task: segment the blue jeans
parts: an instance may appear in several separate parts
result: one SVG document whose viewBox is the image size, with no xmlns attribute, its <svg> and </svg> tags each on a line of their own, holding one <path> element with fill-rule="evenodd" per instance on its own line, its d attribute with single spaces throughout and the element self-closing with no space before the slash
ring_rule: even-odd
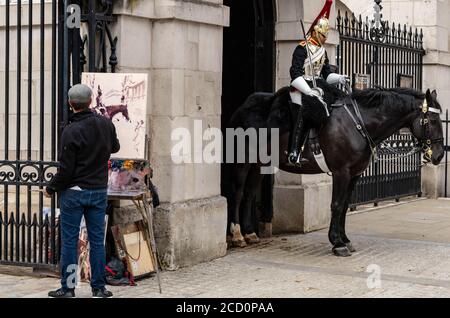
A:
<svg viewBox="0 0 450 318">
<path fill-rule="evenodd" d="M 105 263 L 106 261 L 104 241 L 105 229 L 105 216 L 107 205 L 107 189 L 78 191 L 69 189 L 60 192 L 60 204 L 61 212 L 60 216 L 61 238 L 61 284 L 63 289 L 73 289 L 78 267 L 78 253 L 77 249 L 82 216 L 84 215 L 86 223 L 90 248 L 91 283 L 91 287 L 97 289 L 104 288 L 106 282 L 105 273 Z"/>
</svg>

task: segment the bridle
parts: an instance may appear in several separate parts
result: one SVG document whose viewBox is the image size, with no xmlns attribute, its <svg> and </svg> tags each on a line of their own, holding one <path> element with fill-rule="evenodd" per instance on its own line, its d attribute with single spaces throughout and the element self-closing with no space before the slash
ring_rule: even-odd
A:
<svg viewBox="0 0 450 318">
<path fill-rule="evenodd" d="M 430 163 L 433 152 L 431 148 L 433 144 L 441 143 L 445 142 L 443 137 L 439 138 L 433 138 L 435 139 L 430 138 L 430 134 L 429 130 L 430 124 L 430 120 L 429 116 L 430 112 L 440 114 L 440 110 L 436 108 L 430 107 L 429 108 L 428 104 L 426 97 L 421 107 L 421 116 L 420 123 L 422 131 L 422 136 L 419 142 L 421 148 L 424 153 L 424 159 Z"/>
<path fill-rule="evenodd" d="M 395 157 L 405 157 L 418 152 L 423 151 L 426 162 L 422 162 L 425 165 L 430 162 L 433 154 L 433 152 L 431 148 L 433 144 L 442 143 L 444 142 L 444 137 L 431 139 L 429 128 L 430 120 L 429 115 L 432 113 L 440 114 L 441 112 L 439 109 L 428 106 L 427 98 L 425 98 L 421 107 L 419 107 L 421 111 L 421 116 L 420 123 L 422 131 L 422 135 L 418 142 L 412 150 L 406 154 L 400 154 Z M 352 99 L 350 99 L 352 105 L 355 111 L 356 116 L 359 120 L 359 122 L 347 107 L 346 103 L 340 104 L 334 104 L 331 106 L 343 106 L 356 126 L 356 128 L 368 142 L 374 159 L 376 161 L 380 160 L 377 153 L 377 145 L 370 136 L 364 124 L 364 122 L 359 110 L 358 104 Z M 388 143 L 382 142 L 380 143 L 385 146 L 383 147 L 389 150 L 394 154 L 396 154 L 396 150 L 391 147 Z M 352 90 L 348 83 L 344 86 L 350 95 Z M 385 161 L 393 159 L 391 158 Z"/>
</svg>

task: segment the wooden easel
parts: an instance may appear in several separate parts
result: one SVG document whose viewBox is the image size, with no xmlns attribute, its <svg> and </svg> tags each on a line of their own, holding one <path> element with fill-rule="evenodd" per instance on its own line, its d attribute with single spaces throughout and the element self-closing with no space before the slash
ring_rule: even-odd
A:
<svg viewBox="0 0 450 318">
<path fill-rule="evenodd" d="M 153 217 L 150 205 L 149 204 L 149 198 L 152 196 L 147 192 L 135 192 L 137 193 L 112 194 L 108 194 L 108 200 L 113 201 L 119 201 L 124 200 L 133 202 L 141 215 L 144 223 L 148 230 L 144 232 L 148 241 L 151 245 L 153 260 L 153 262 L 155 265 L 156 274 L 159 287 L 159 291 L 162 295 L 162 288 L 161 284 L 158 259 L 153 227 Z"/>
</svg>

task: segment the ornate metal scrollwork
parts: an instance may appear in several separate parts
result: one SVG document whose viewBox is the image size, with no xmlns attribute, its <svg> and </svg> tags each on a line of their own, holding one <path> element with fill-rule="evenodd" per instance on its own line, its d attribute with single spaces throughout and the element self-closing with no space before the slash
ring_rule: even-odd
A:
<svg viewBox="0 0 450 318">
<path fill-rule="evenodd" d="M 115 17 L 112 15 L 113 1 L 111 0 L 100 0 L 102 1 L 85 0 L 83 3 L 83 11 L 87 10 L 82 16 L 82 22 L 87 23 L 89 31 L 89 37 L 94 36 L 97 46 L 93 52 L 91 47 L 88 53 L 88 59 L 86 59 L 85 50 L 86 43 L 89 43 L 88 37 L 84 36 L 80 41 L 81 46 L 80 59 L 81 70 L 83 71 L 87 62 L 89 62 L 89 71 L 94 72 L 107 72 L 109 64 L 111 73 L 115 73 L 118 60 L 116 53 L 118 38 L 112 36 L 109 25 L 110 23 L 115 21 Z M 106 52 L 109 43 L 110 54 L 108 62 Z"/>
<path fill-rule="evenodd" d="M 378 149 L 378 154 L 383 156 L 394 155 L 402 155 L 410 153 L 416 149 L 416 142 L 414 136 L 411 134 L 396 134 L 391 137 L 380 145 Z"/>
<path fill-rule="evenodd" d="M 9 182 L 13 182 L 16 178 L 16 168 L 12 162 L 6 161 L 0 161 L 0 183 Z"/>
<path fill-rule="evenodd" d="M 46 186 L 54 176 L 54 172 L 49 170 L 56 170 L 58 166 L 58 163 L 54 162 L 26 161 L 0 161 L 0 184 L 7 185 L 17 185 L 40 186 Z"/>
<path fill-rule="evenodd" d="M 386 22 L 382 20 L 383 16 L 381 12 L 383 7 L 381 5 L 382 0 L 375 0 L 374 11 L 374 18 L 371 22 L 370 35 L 370 39 L 373 41 L 379 42 L 383 42 L 386 36 L 386 32 L 387 30 L 386 26 Z"/>
<path fill-rule="evenodd" d="M 57 165 L 49 165 L 45 167 L 44 168 L 42 171 L 42 180 L 47 183 L 51 181 L 51 180 L 54 176 L 56 173 Z M 54 169 L 56 171 L 54 172 L 55 173 L 47 171 L 50 169 Z"/>
<path fill-rule="evenodd" d="M 39 167 L 34 164 L 30 163 L 32 164 L 25 165 L 21 165 L 19 170 L 20 180 L 24 182 L 28 182 L 33 183 L 39 182 Z M 28 171 L 31 170 L 33 171 Z"/>
</svg>

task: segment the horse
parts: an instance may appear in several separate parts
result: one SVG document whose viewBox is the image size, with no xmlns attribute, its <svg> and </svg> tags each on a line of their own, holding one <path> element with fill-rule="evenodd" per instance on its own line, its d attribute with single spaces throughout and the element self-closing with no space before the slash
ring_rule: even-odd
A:
<svg viewBox="0 0 450 318">
<path fill-rule="evenodd" d="M 116 115 L 121 114 L 123 114 L 122 115 L 126 121 L 131 122 L 128 112 L 128 105 L 122 105 L 124 104 L 120 105 L 116 105 L 106 106 L 106 110 L 110 119 L 113 120 Z"/>
<path fill-rule="evenodd" d="M 110 105 L 112 106 L 96 107 L 93 109 L 99 114 L 106 117 L 112 121 L 116 115 L 121 114 L 123 114 L 122 115 L 126 121 L 131 122 L 128 111 L 128 105 Z"/>
<path fill-rule="evenodd" d="M 368 166 L 373 155 L 373 148 L 402 128 L 409 128 L 413 136 L 419 141 L 427 163 L 438 165 L 444 156 L 443 131 L 440 117 L 441 107 L 437 100 L 437 93 L 428 89 L 425 94 L 417 90 L 402 88 L 387 89 L 375 88 L 355 91 L 348 95 L 336 87 L 329 85 L 323 80 L 318 80 L 317 85 L 323 89 L 325 102 L 329 105 L 341 100 L 353 99 L 359 107 L 363 126 L 371 142 L 361 134 L 351 117 L 344 107 L 333 108 L 329 117 L 318 129 L 318 139 L 328 167 L 331 171 L 332 181 L 331 221 L 328 234 L 329 241 L 332 245 L 332 252 L 337 256 L 350 256 L 355 250 L 345 231 L 346 215 L 351 195 L 356 183 Z M 242 106 L 234 113 L 227 127 L 234 128 L 279 128 L 279 149 L 271 149 L 270 137 L 267 141 L 269 152 L 278 151 L 280 160 L 279 169 L 296 174 L 318 174 L 323 173 L 316 162 L 309 147 L 305 146 L 304 155 L 309 161 L 300 167 L 288 165 L 286 154 L 289 144 L 289 136 L 292 131 L 296 115 L 295 106 L 290 102 L 289 87 L 284 87 L 274 93 L 255 93 L 249 96 Z M 260 172 L 263 163 L 259 161 L 255 163 L 227 164 L 223 182 L 229 184 L 224 194 L 228 202 L 228 232 L 231 236 L 231 245 L 242 247 L 259 241 L 252 219 L 252 205 L 264 176 Z M 314 121 L 314 115 L 324 109 L 317 99 L 303 95 L 303 103 L 308 120 Z M 247 142 L 246 152 L 248 155 L 249 147 Z"/>
</svg>

